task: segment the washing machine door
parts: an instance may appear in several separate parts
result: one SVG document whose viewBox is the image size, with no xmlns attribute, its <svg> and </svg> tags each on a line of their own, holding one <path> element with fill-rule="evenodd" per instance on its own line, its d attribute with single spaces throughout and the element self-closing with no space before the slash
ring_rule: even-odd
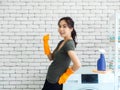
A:
<svg viewBox="0 0 120 90">
<path fill-rule="evenodd" d="M 79 89 L 77 90 L 99 90 L 99 89 L 91 87 L 88 87 Z"/>
</svg>

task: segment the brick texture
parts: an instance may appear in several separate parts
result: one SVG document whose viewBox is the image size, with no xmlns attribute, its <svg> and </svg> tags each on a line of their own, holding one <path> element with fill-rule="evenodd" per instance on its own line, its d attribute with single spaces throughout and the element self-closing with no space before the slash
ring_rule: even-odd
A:
<svg viewBox="0 0 120 90">
<path fill-rule="evenodd" d="M 44 54 L 43 50 L 43 46 L 42 37 L 45 33 L 49 33 L 51 35 L 49 43 L 50 43 L 51 50 L 55 50 L 54 49 L 61 38 L 59 36 L 57 28 L 58 28 L 57 24 L 59 19 L 64 16 L 68 16 L 72 17 L 75 22 L 75 28 L 77 32 L 77 40 L 78 44 L 76 50 L 78 56 L 83 66 L 90 65 L 96 65 L 96 62 L 99 57 L 98 47 L 99 48 L 104 48 L 107 52 L 109 43 L 108 45 L 109 39 L 108 41 L 109 30 L 108 28 L 109 18 L 112 14 L 120 10 L 120 1 L 118 0 L 0 0 L 0 90 L 41 90 L 42 87 L 46 76 L 47 69 L 50 63 L 47 58 Z M 107 53 L 106 55 L 106 61 L 107 59 Z"/>
</svg>

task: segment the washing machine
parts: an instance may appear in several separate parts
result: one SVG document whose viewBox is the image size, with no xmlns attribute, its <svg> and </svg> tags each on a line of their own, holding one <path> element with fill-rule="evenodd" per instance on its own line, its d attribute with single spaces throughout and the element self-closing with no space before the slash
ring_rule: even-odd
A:
<svg viewBox="0 0 120 90">
<path fill-rule="evenodd" d="M 95 67 L 81 67 L 81 68 L 72 75 L 71 75 L 63 86 L 63 90 L 114 90 L 114 73 L 110 72 L 105 74 L 101 74 L 95 73 L 91 70 L 95 69 Z"/>
</svg>

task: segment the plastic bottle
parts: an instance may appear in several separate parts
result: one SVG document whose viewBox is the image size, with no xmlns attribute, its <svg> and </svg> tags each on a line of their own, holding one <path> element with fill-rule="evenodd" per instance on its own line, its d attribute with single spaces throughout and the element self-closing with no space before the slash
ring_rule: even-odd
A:
<svg viewBox="0 0 120 90">
<path fill-rule="evenodd" d="M 106 69 L 106 63 L 104 55 L 105 51 L 103 50 L 98 50 L 101 52 L 100 57 L 97 62 L 97 70 L 101 71 L 105 71 Z"/>
</svg>

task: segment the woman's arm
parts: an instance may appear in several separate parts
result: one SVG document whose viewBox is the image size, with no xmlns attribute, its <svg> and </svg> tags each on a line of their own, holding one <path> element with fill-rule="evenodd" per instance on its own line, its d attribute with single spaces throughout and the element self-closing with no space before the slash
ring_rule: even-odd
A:
<svg viewBox="0 0 120 90">
<path fill-rule="evenodd" d="M 58 83 L 61 84 L 65 83 L 68 77 L 72 74 L 77 70 L 79 69 L 81 65 L 79 60 L 77 56 L 73 50 L 70 50 L 69 49 L 68 54 L 70 57 L 73 63 L 72 67 L 68 68 L 65 73 L 62 74 L 59 79 Z"/>
<path fill-rule="evenodd" d="M 52 53 L 50 52 L 51 53 L 47 55 L 48 58 L 51 62 L 53 60 L 55 51 L 57 50 L 59 46 L 62 42 L 63 41 L 60 41 L 57 46 Z"/>
<path fill-rule="evenodd" d="M 47 55 L 48 59 L 51 61 L 52 61 L 54 57 L 54 53 L 57 49 L 57 47 L 56 47 L 53 52 Z"/>
<path fill-rule="evenodd" d="M 53 59 L 53 53 L 49 53 L 51 54 L 47 55 L 48 58 L 51 62 Z"/>
<path fill-rule="evenodd" d="M 49 34 L 47 34 L 43 36 L 43 40 L 44 50 L 45 55 L 47 55 L 47 56 L 50 61 L 53 60 L 53 53 L 51 53 L 51 52 L 48 41 L 49 39 Z"/>
<path fill-rule="evenodd" d="M 70 68 L 74 71 L 75 71 L 79 69 L 81 65 L 80 61 L 78 57 L 75 52 L 76 51 L 70 50 L 69 49 L 68 54 L 71 59 L 73 63 L 72 67 Z"/>
</svg>

